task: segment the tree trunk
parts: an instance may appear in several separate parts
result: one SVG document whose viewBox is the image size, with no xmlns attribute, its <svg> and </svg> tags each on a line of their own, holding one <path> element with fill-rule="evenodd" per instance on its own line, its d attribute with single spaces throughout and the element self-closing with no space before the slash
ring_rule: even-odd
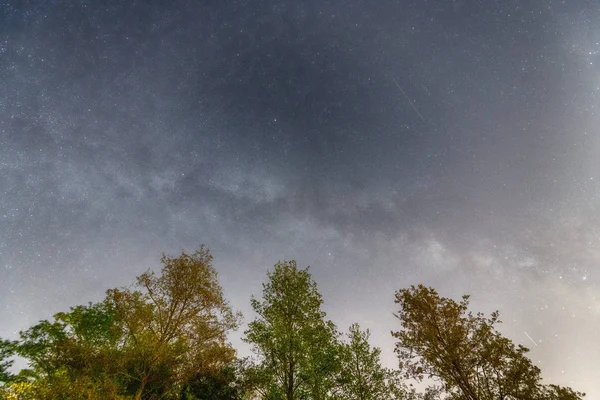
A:
<svg viewBox="0 0 600 400">
<path fill-rule="evenodd" d="M 293 363 L 290 363 L 289 368 L 288 382 L 287 393 L 287 400 L 295 400 L 293 399 L 294 391 L 294 368 Z"/>
<path fill-rule="evenodd" d="M 134 399 L 135 400 L 140 400 L 142 399 L 142 395 L 145 388 L 145 386 L 147 382 L 147 375 L 144 375 L 140 383 L 140 386 L 136 392 Z"/>
</svg>

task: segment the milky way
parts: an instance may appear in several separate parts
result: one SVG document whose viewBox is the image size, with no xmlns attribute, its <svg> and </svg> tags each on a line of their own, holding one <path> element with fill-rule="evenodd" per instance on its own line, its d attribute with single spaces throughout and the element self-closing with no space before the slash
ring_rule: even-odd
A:
<svg viewBox="0 0 600 400">
<path fill-rule="evenodd" d="M 344 330 L 354 320 L 371 329 L 390 366 L 395 365 L 390 330 L 395 329 L 393 291 L 422 282 L 453 298 L 469 292 L 474 310 L 501 310 L 504 334 L 533 349 L 530 354 L 548 380 L 600 396 L 600 270 L 600 137 L 600 9 L 595 1 L 546 1 L 535 5 L 517 1 L 304 1 L 4 1 L 0 6 L 0 337 L 12 337 L 32 323 L 74 305 L 100 299 L 107 288 L 130 284 L 144 269 L 157 267 L 161 252 L 173 254 L 205 242 L 212 250 L 221 281 L 232 304 L 251 320 L 250 294 L 259 294 L 267 270 L 279 259 L 295 259 L 309 266 L 323 293 L 328 315 Z M 245 352 L 238 335 L 231 339 Z"/>
</svg>

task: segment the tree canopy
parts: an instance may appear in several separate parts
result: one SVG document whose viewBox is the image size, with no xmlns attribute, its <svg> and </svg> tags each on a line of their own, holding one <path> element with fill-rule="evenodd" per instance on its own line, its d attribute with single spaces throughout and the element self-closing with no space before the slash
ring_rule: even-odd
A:
<svg viewBox="0 0 600 400">
<path fill-rule="evenodd" d="M 448 399 L 480 400 L 496 400 L 566 398 L 581 398 L 583 394 L 574 392 L 569 389 L 556 386 L 544 386 L 541 382 L 541 371 L 526 355 L 529 350 L 521 345 L 516 345 L 509 339 L 502 336 L 494 327 L 500 322 L 498 312 L 493 312 L 489 318 L 480 313 L 474 314 L 468 310 L 469 296 L 464 296 L 460 302 L 440 296 L 435 289 L 421 285 L 399 290 L 396 294 L 396 303 L 401 306 L 397 316 L 403 328 L 399 331 L 393 332 L 393 336 L 398 339 L 396 350 L 406 377 L 421 380 L 425 377 L 433 378 L 442 384 Z"/>
<path fill-rule="evenodd" d="M 14 344 L 7 340 L 0 340 L 0 382 L 10 382 L 13 378 L 13 374 L 9 371 L 14 362 L 11 358 L 14 354 Z"/>
<path fill-rule="evenodd" d="M 227 334 L 238 326 L 239 316 L 232 311 L 225 299 L 212 264 L 212 257 L 207 249 L 202 246 L 192 254 L 183 253 L 177 257 L 163 256 L 161 273 L 148 271 L 138 277 L 135 286 L 109 290 L 103 302 L 74 307 L 68 312 L 57 313 L 51 321 L 44 320 L 20 334 L 19 340 L 14 344 L 14 352 L 28 360 L 29 368 L 20 372 L 20 381 L 29 384 L 23 386 L 37 398 L 74 398 L 76 392 L 83 397 L 114 398 L 119 395 L 130 396 L 135 399 L 157 399 L 175 395 L 186 382 L 202 374 L 221 373 L 235 358 L 235 351 L 227 340 Z"/>
<path fill-rule="evenodd" d="M 165 382 L 176 387 L 197 374 L 211 370 L 220 370 L 234 360 L 235 351 L 227 342 L 226 334 L 238 326 L 238 317 L 232 311 L 225 299 L 212 264 L 212 257 L 207 249 L 201 246 L 194 254 L 183 253 L 177 258 L 163 256 L 161 274 L 149 271 L 138 277 L 134 288 L 114 289 L 107 292 L 107 302 L 115 312 L 117 326 L 123 334 L 124 346 L 128 353 L 128 357 L 135 365 L 130 368 L 130 376 L 137 382 L 136 399 L 141 397 L 149 384 L 162 393 L 170 389 L 156 387 L 156 382 Z"/>
<path fill-rule="evenodd" d="M 402 383 L 397 372 L 383 367 L 381 363 L 381 350 L 369 344 L 370 330 L 361 330 L 359 323 L 355 323 L 350 326 L 347 334 L 348 342 L 342 344 L 342 366 L 340 372 L 340 390 L 337 397 L 341 400 L 354 400 L 403 399 L 408 398 L 410 392 Z"/>
<path fill-rule="evenodd" d="M 276 263 L 273 272 L 268 273 L 268 282 L 263 285 L 263 296 L 262 301 L 252 297 L 251 304 L 258 317 L 249 324 L 245 339 L 260 357 L 260 371 L 266 378 L 258 389 L 265 397 L 292 400 L 309 397 L 316 400 L 325 399 L 333 386 L 338 360 L 336 341 L 337 334 L 335 325 L 327 319 L 321 308 L 323 301 L 316 284 L 307 269 L 298 269 L 295 261 Z"/>
<path fill-rule="evenodd" d="M 0 340 L 0 398 L 12 400 L 53 400 L 57 399 L 92 400 L 110 399 L 121 400 L 298 400 L 581 400 L 584 394 L 567 387 L 543 383 L 540 369 L 527 357 L 528 349 L 501 335 L 495 327 L 500 323 L 498 311 L 487 316 L 469 311 L 469 295 L 458 301 L 440 296 L 436 290 L 421 285 L 399 290 L 396 294 L 398 330 L 392 333 L 400 363 L 396 370 L 382 366 L 381 350 L 370 344 L 370 331 L 361 329 L 357 323 L 351 325 L 346 335 L 342 335 L 323 310 L 323 299 L 308 269 L 299 269 L 295 261 L 278 262 L 268 274 L 260 298 L 251 297 L 250 303 L 257 317 L 247 325 L 244 338 L 254 351 L 254 358 L 239 359 L 227 336 L 240 325 L 241 315 L 233 311 L 226 299 L 208 249 L 201 245 L 196 252 L 162 257 L 160 271 L 149 270 L 137 277 L 134 285 L 108 290 L 102 301 L 72 307 L 21 331 L 17 340 Z M 15 356 L 27 360 L 27 367 L 18 373 L 12 369 Z M 415 380 L 433 384 L 420 393 L 410 382 Z"/>
</svg>

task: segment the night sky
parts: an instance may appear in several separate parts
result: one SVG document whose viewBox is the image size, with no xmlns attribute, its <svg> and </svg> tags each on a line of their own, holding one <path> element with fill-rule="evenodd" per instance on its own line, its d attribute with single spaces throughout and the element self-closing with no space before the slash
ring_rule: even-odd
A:
<svg viewBox="0 0 600 400">
<path fill-rule="evenodd" d="M 160 253 L 176 254 L 204 243 L 212 250 L 227 299 L 251 321 L 250 295 L 259 294 L 268 269 L 278 260 L 293 259 L 308 266 L 323 293 L 327 314 L 344 331 L 354 320 L 373 331 L 373 343 L 383 348 L 386 365 L 396 365 L 390 329 L 396 330 L 394 290 L 422 282 L 453 298 L 471 293 L 473 311 L 501 310 L 502 333 L 532 349 L 530 354 L 549 382 L 573 386 L 593 399 L 600 396 L 600 6 L 597 1 L 336 0 L 278 1 L 16 1 L 0 2 L 0 337 L 14 338 L 18 331 L 69 306 L 102 299 L 105 289 L 129 284 L 145 269 L 159 267 Z M 243 328 L 232 339 L 244 356 L 249 350 L 239 341 Z"/>
</svg>

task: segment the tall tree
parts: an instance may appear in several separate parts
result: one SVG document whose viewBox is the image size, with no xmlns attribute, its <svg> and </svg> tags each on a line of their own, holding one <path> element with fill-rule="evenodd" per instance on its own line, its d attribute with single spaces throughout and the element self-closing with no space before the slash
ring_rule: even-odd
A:
<svg viewBox="0 0 600 400">
<path fill-rule="evenodd" d="M 569 388 L 547 387 L 541 384 L 541 371 L 526 356 L 528 349 L 520 345 L 516 346 L 508 339 L 503 336 L 494 328 L 499 322 L 499 313 L 494 311 L 488 319 L 481 313 L 474 315 L 468 311 L 469 296 L 464 296 L 458 303 L 451 299 L 441 297 L 434 289 L 420 285 L 397 291 L 395 302 L 401 306 L 397 317 L 402 323 L 402 330 L 392 333 L 398 340 L 396 349 L 402 366 L 408 377 L 420 379 L 426 376 L 440 380 L 444 390 L 452 399 L 480 400 L 545 399 L 552 395 L 561 396 L 566 399 L 579 399 L 585 395 L 573 391 Z M 569 393 L 576 397 L 564 397 Z"/>
<path fill-rule="evenodd" d="M 382 367 L 380 358 L 381 352 L 380 348 L 372 348 L 369 342 L 370 333 L 368 329 L 364 331 L 360 329 L 359 325 L 355 323 L 351 325 L 347 334 L 349 342 L 343 345 L 342 365 L 340 377 L 340 381 L 342 388 L 339 398 L 346 400 L 375 400 L 385 398 L 390 398 L 392 394 L 387 381 L 391 372 Z"/>
<path fill-rule="evenodd" d="M 191 378 L 220 373 L 235 357 L 235 352 L 227 340 L 227 333 L 238 326 L 239 315 L 233 313 L 225 299 L 215 271 L 212 266 L 212 257 L 207 249 L 201 247 L 196 253 L 162 258 L 163 267 L 160 273 L 147 272 L 138 277 L 136 286 L 109 290 L 103 302 L 71 308 L 69 312 L 56 314 L 53 321 L 42 321 L 20 334 L 20 338 L 13 347 L 17 353 L 29 361 L 29 369 L 22 371 L 20 378 L 30 380 L 25 384 L 13 385 L 13 393 L 17 389 L 24 398 L 26 393 L 35 399 L 76 398 L 116 398 L 120 395 L 141 399 L 155 399 L 176 396 L 185 382 L 190 382 Z"/>
<path fill-rule="evenodd" d="M 52 399 L 59 398 L 88 399 L 115 398 L 121 388 L 120 384 L 121 380 L 120 359 L 117 347 L 119 333 L 113 329 L 114 315 L 104 302 L 83 306 L 72 307 L 69 312 L 56 314 L 52 322 L 44 320 L 25 331 L 21 332 L 19 340 L 14 343 L 15 352 L 27 360 L 29 368 L 22 370 L 11 386 L 11 391 L 18 391 L 20 398 Z"/>
<path fill-rule="evenodd" d="M 336 394 L 336 399 L 345 400 L 377 400 L 381 399 L 392 400 L 414 400 L 418 398 L 416 391 L 405 384 L 398 371 L 384 368 L 381 363 L 381 350 L 369 344 L 370 330 L 361 330 L 360 325 L 356 323 L 351 325 L 347 334 L 348 341 L 342 344 L 341 370 L 338 381 L 339 389 Z"/>
<path fill-rule="evenodd" d="M 302 270 L 298 269 L 295 261 L 276 263 L 273 272 L 268 273 L 268 282 L 263 285 L 263 295 L 262 302 L 252 297 L 251 304 L 258 317 L 250 323 L 244 340 L 253 345 L 262 362 L 256 369 L 257 375 L 262 376 L 263 385 L 261 391 L 263 398 L 292 400 L 303 398 L 318 400 L 326 398 L 333 386 L 338 363 L 337 350 L 337 335 L 334 323 L 325 319 L 326 315 L 321 309 L 323 301 L 316 284 L 307 269 Z"/>
<path fill-rule="evenodd" d="M 178 257 L 163 256 L 161 274 L 149 271 L 138 277 L 136 288 L 115 289 L 107 291 L 107 300 L 114 309 L 119 327 L 124 333 L 124 347 L 132 360 L 129 373 L 137 382 L 135 386 L 135 399 L 151 396 L 159 397 L 178 388 L 193 376 L 204 371 L 220 370 L 234 359 L 235 351 L 227 341 L 227 333 L 238 327 L 240 315 L 234 314 L 225 299 L 212 264 L 212 256 L 207 248 L 201 246 L 194 254 L 181 253 Z"/>
</svg>

